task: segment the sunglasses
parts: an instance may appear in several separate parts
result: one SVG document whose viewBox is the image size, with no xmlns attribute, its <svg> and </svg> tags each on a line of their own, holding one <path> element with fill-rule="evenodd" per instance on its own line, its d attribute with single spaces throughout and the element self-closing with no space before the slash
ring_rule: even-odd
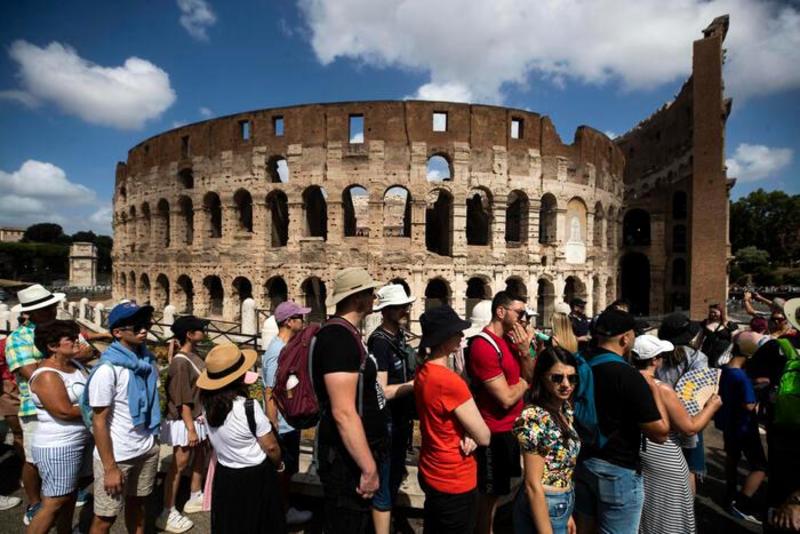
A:
<svg viewBox="0 0 800 534">
<path fill-rule="evenodd" d="M 145 330 L 149 331 L 152 328 L 153 324 L 152 322 L 146 322 L 142 323 L 138 323 L 131 326 L 123 327 L 119 328 L 119 330 L 124 331 L 130 331 L 134 333 L 142 332 L 140 331 Z"/>
<path fill-rule="evenodd" d="M 550 374 L 549 377 L 550 381 L 555 384 L 559 384 L 563 383 L 565 377 L 570 385 L 576 385 L 578 382 L 578 374 Z"/>
</svg>

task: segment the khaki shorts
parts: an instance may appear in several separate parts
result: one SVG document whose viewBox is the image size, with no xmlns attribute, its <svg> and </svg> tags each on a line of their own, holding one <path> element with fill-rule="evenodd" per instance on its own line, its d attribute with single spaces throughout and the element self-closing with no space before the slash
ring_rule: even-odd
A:
<svg viewBox="0 0 800 534">
<path fill-rule="evenodd" d="M 123 506 L 123 497 L 144 497 L 150 495 L 154 488 L 158 468 L 159 456 L 159 445 L 155 443 L 150 450 L 141 456 L 121 462 L 116 462 L 124 477 L 122 494 L 112 497 L 106 491 L 104 485 L 104 469 L 101 461 L 95 457 L 93 461 L 94 483 L 93 489 L 94 497 L 94 514 L 101 517 L 117 517 Z"/>
<path fill-rule="evenodd" d="M 32 453 L 32 442 L 38 426 L 38 418 L 33 414 L 32 416 L 24 416 L 20 417 L 23 434 L 23 444 L 25 459 L 27 463 L 35 464 Z"/>
</svg>

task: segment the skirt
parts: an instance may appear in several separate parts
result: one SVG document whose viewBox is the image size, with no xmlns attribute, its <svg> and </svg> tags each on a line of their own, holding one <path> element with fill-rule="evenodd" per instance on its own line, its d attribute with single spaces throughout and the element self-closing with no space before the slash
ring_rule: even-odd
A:
<svg viewBox="0 0 800 534">
<path fill-rule="evenodd" d="M 260 533 L 281 534 L 286 533 L 285 518 L 280 493 L 277 473 L 271 461 L 267 459 L 259 465 L 245 468 L 230 468 L 217 463 L 214 476 L 212 493 L 211 532 L 218 534 Z"/>
<path fill-rule="evenodd" d="M 174 447 L 179 446 L 184 447 L 188 446 L 188 431 L 183 420 L 165 420 L 161 426 L 161 442 Z M 196 431 L 201 442 L 207 439 L 208 435 L 207 425 L 202 417 L 198 417 L 194 422 Z"/>
<path fill-rule="evenodd" d="M 665 443 L 660 444 L 647 440 L 645 449 L 641 453 L 642 472 L 644 484 L 644 502 L 639 531 L 643 534 L 667 534 L 680 533 L 693 534 L 696 530 L 694 508 L 694 499 L 689 484 L 689 469 L 680 447 L 670 437 Z"/>
</svg>

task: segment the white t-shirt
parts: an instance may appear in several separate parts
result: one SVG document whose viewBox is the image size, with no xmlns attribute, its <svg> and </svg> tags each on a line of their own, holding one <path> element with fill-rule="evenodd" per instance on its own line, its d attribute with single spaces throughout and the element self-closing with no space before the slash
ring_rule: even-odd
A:
<svg viewBox="0 0 800 534">
<path fill-rule="evenodd" d="M 56 419 L 43 406 L 37 394 L 31 388 L 31 400 L 37 408 L 37 418 L 38 422 L 32 441 L 32 445 L 39 448 L 54 447 L 84 443 L 88 441 L 91 435 L 83 422 L 82 418 L 70 420 Z M 55 373 L 61 378 L 70 401 L 74 406 L 78 403 L 86 384 L 86 378 L 80 369 L 69 373 L 49 367 L 40 367 L 32 373 L 29 384 L 34 383 L 42 373 Z"/>
<path fill-rule="evenodd" d="M 245 411 L 245 398 L 240 396 L 234 399 L 231 410 L 228 414 L 223 425 L 216 427 L 208 426 L 209 438 L 216 453 L 219 464 L 231 468 L 244 468 L 259 465 L 266 459 L 266 455 L 251 432 L 249 428 Z M 270 432 L 272 428 L 269 421 L 257 402 L 254 402 L 254 412 L 256 427 L 256 435 L 260 437 Z"/>
<path fill-rule="evenodd" d="M 154 443 L 153 433 L 148 429 L 141 426 L 137 427 L 133 426 L 128 400 L 128 384 L 130 377 L 130 370 L 120 366 L 103 364 L 95 372 L 89 384 L 89 404 L 93 407 L 111 407 L 109 418 L 110 433 L 115 461 L 120 462 L 141 456 L 150 450 Z M 94 452 L 95 458 L 101 459 L 96 446 Z"/>
</svg>

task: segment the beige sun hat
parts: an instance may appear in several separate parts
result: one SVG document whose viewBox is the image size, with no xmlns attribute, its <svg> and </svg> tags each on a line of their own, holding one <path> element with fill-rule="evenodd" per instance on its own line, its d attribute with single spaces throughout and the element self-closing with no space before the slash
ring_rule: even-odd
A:
<svg viewBox="0 0 800 534">
<path fill-rule="evenodd" d="M 783 303 L 783 313 L 786 318 L 795 329 L 800 330 L 800 298 L 793 298 Z"/>
<path fill-rule="evenodd" d="M 52 293 L 40 284 L 35 284 L 17 292 L 17 297 L 20 303 L 13 307 L 11 311 L 15 314 L 32 311 L 48 307 L 54 304 L 61 302 L 65 297 L 65 293 Z"/>
<path fill-rule="evenodd" d="M 382 285 L 373 279 L 365 269 L 358 267 L 352 267 L 338 271 L 334 279 L 333 286 L 333 290 L 326 300 L 326 306 L 331 308 L 347 297 L 356 293 L 369 289 L 373 289 Z"/>
<path fill-rule="evenodd" d="M 210 350 L 205 359 L 206 368 L 198 378 L 196 384 L 198 388 L 206 390 L 217 390 L 233 382 L 244 375 L 246 383 L 252 383 L 252 380 L 248 380 L 248 374 L 258 376 L 249 371 L 256 362 L 258 355 L 256 351 L 248 349 L 242 349 L 231 343 L 224 343 L 216 346 Z"/>
<path fill-rule="evenodd" d="M 381 288 L 377 293 L 377 301 L 373 308 L 373 312 L 377 312 L 387 307 L 394 306 L 401 306 L 410 304 L 415 301 L 415 297 L 407 295 L 402 285 L 398 284 L 390 284 Z"/>
</svg>

